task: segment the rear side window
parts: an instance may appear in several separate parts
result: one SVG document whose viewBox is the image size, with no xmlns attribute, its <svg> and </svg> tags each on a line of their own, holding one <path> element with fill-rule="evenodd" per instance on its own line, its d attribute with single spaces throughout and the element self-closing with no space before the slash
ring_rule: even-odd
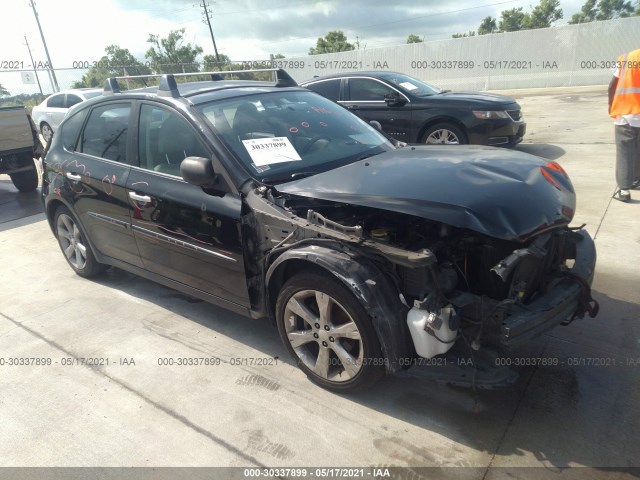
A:
<svg viewBox="0 0 640 480">
<path fill-rule="evenodd" d="M 94 108 L 91 112 L 81 136 L 78 151 L 90 155 L 123 163 L 128 163 L 126 152 L 127 148 L 129 115 L 131 110 L 131 104 L 119 103 L 106 105 Z"/>
<path fill-rule="evenodd" d="M 64 108 L 64 94 L 57 94 L 59 95 L 54 95 L 50 97 L 47 101 L 47 107 L 54 108 Z"/>
<path fill-rule="evenodd" d="M 56 135 L 59 135 L 64 148 L 69 151 L 74 151 L 76 146 L 80 130 L 88 113 L 88 109 L 84 109 L 67 119 L 60 128 Z"/>
<path fill-rule="evenodd" d="M 66 104 L 67 108 L 69 108 L 78 103 L 82 102 L 82 98 L 76 95 L 72 94 L 67 94 Z"/>
<path fill-rule="evenodd" d="M 339 100 L 340 90 L 340 80 L 341 79 L 322 81 L 307 85 L 307 87 L 312 90 L 329 99 L 337 102 Z"/>
</svg>

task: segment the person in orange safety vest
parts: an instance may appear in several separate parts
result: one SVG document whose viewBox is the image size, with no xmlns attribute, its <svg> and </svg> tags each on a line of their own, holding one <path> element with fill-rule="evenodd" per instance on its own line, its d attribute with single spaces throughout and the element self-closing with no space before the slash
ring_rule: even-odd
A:
<svg viewBox="0 0 640 480">
<path fill-rule="evenodd" d="M 613 197 L 627 203 L 631 200 L 630 189 L 640 189 L 640 48 L 618 58 L 613 76 L 608 89 L 609 115 L 615 119 L 616 165 L 616 174 L 617 190 Z"/>
</svg>

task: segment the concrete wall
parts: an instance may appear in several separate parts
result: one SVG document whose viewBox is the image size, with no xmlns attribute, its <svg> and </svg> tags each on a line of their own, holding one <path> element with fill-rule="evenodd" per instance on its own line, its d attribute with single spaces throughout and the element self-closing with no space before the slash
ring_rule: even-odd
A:
<svg viewBox="0 0 640 480">
<path fill-rule="evenodd" d="M 640 48 L 640 16 L 622 19 L 515 32 L 435 41 L 381 48 L 283 59 L 281 65 L 299 82 L 316 76 L 358 70 L 391 70 L 403 72 L 444 88 L 478 90 L 591 85 L 607 84 L 611 78 L 613 65 L 621 53 Z"/>
</svg>

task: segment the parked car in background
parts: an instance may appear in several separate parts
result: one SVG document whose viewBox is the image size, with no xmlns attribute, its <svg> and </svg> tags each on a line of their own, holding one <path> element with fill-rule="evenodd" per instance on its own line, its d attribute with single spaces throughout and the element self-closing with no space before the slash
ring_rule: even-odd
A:
<svg viewBox="0 0 640 480">
<path fill-rule="evenodd" d="M 417 360 L 446 354 L 478 360 L 488 352 L 527 344 L 532 338 L 584 314 L 596 315 L 598 309 L 589 292 L 596 260 L 595 244 L 585 229 L 569 227 L 577 200 L 569 177 L 558 164 L 520 152 L 481 146 L 421 146 L 398 148 L 373 127 L 322 96 L 299 86 L 281 69 L 276 83 L 220 79 L 225 72 L 214 72 L 214 81 L 177 83 L 174 75 L 164 75 L 158 87 L 121 92 L 116 79 L 109 79 L 103 95 L 72 108 L 45 155 L 42 194 L 47 219 L 69 266 L 80 276 L 90 277 L 113 265 L 247 316 L 274 320 L 287 351 L 313 382 L 336 391 L 365 388 L 387 373 L 399 372 Z M 478 374 L 446 377 L 446 382 L 473 384 L 496 365 L 493 359 Z M 486 378 L 495 387 L 505 377 Z"/>
<path fill-rule="evenodd" d="M 43 151 L 43 147 L 38 136 L 35 126 L 25 107 L 18 106 L 14 107 L 0 107 L 0 174 L 8 174 L 16 188 L 22 192 L 28 192 L 36 189 L 39 181 L 37 168 L 33 158 L 39 158 Z"/>
<path fill-rule="evenodd" d="M 507 96 L 477 92 L 453 92 L 442 89 L 401 73 L 384 71 L 336 74 L 317 78 L 300 83 L 301 85 L 339 103 L 366 121 L 376 121 L 380 123 L 383 131 L 397 140 L 409 143 L 444 144 L 474 144 L 511 147 L 522 141 L 526 128 L 519 103 Z"/>
<path fill-rule="evenodd" d="M 98 96 L 102 94 L 102 89 L 90 88 L 83 88 L 64 91 L 53 94 L 48 97 L 41 103 L 32 109 L 32 117 L 36 125 L 48 144 L 49 141 L 69 109 L 73 106 L 85 100 Z"/>
</svg>

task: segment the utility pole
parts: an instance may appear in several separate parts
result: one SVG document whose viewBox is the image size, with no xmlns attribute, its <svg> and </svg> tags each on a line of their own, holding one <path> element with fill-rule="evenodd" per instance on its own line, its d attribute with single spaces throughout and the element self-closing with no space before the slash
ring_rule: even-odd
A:
<svg viewBox="0 0 640 480">
<path fill-rule="evenodd" d="M 43 94 L 42 88 L 41 86 L 35 64 L 26 35 L 24 35 L 25 43 L 27 47 L 29 53 L 33 68 L 34 73 L 39 87 L 40 93 L 42 96 Z"/>
<path fill-rule="evenodd" d="M 216 44 L 213 32 L 208 8 L 210 5 L 206 4 L 206 0 L 203 0 L 200 5 L 203 9 L 207 24 L 209 28 L 212 41 L 218 64 L 218 70 L 222 70 L 220 63 L 220 58 L 218 53 Z"/>
<path fill-rule="evenodd" d="M 51 60 L 46 43 L 42 29 L 40 24 L 39 19 L 35 6 L 35 1 L 31 0 L 30 6 L 32 7 L 35 17 L 40 33 L 44 47 L 50 69 L 51 75 L 53 79 L 53 85 L 56 92 L 60 91 Z"/>
</svg>

